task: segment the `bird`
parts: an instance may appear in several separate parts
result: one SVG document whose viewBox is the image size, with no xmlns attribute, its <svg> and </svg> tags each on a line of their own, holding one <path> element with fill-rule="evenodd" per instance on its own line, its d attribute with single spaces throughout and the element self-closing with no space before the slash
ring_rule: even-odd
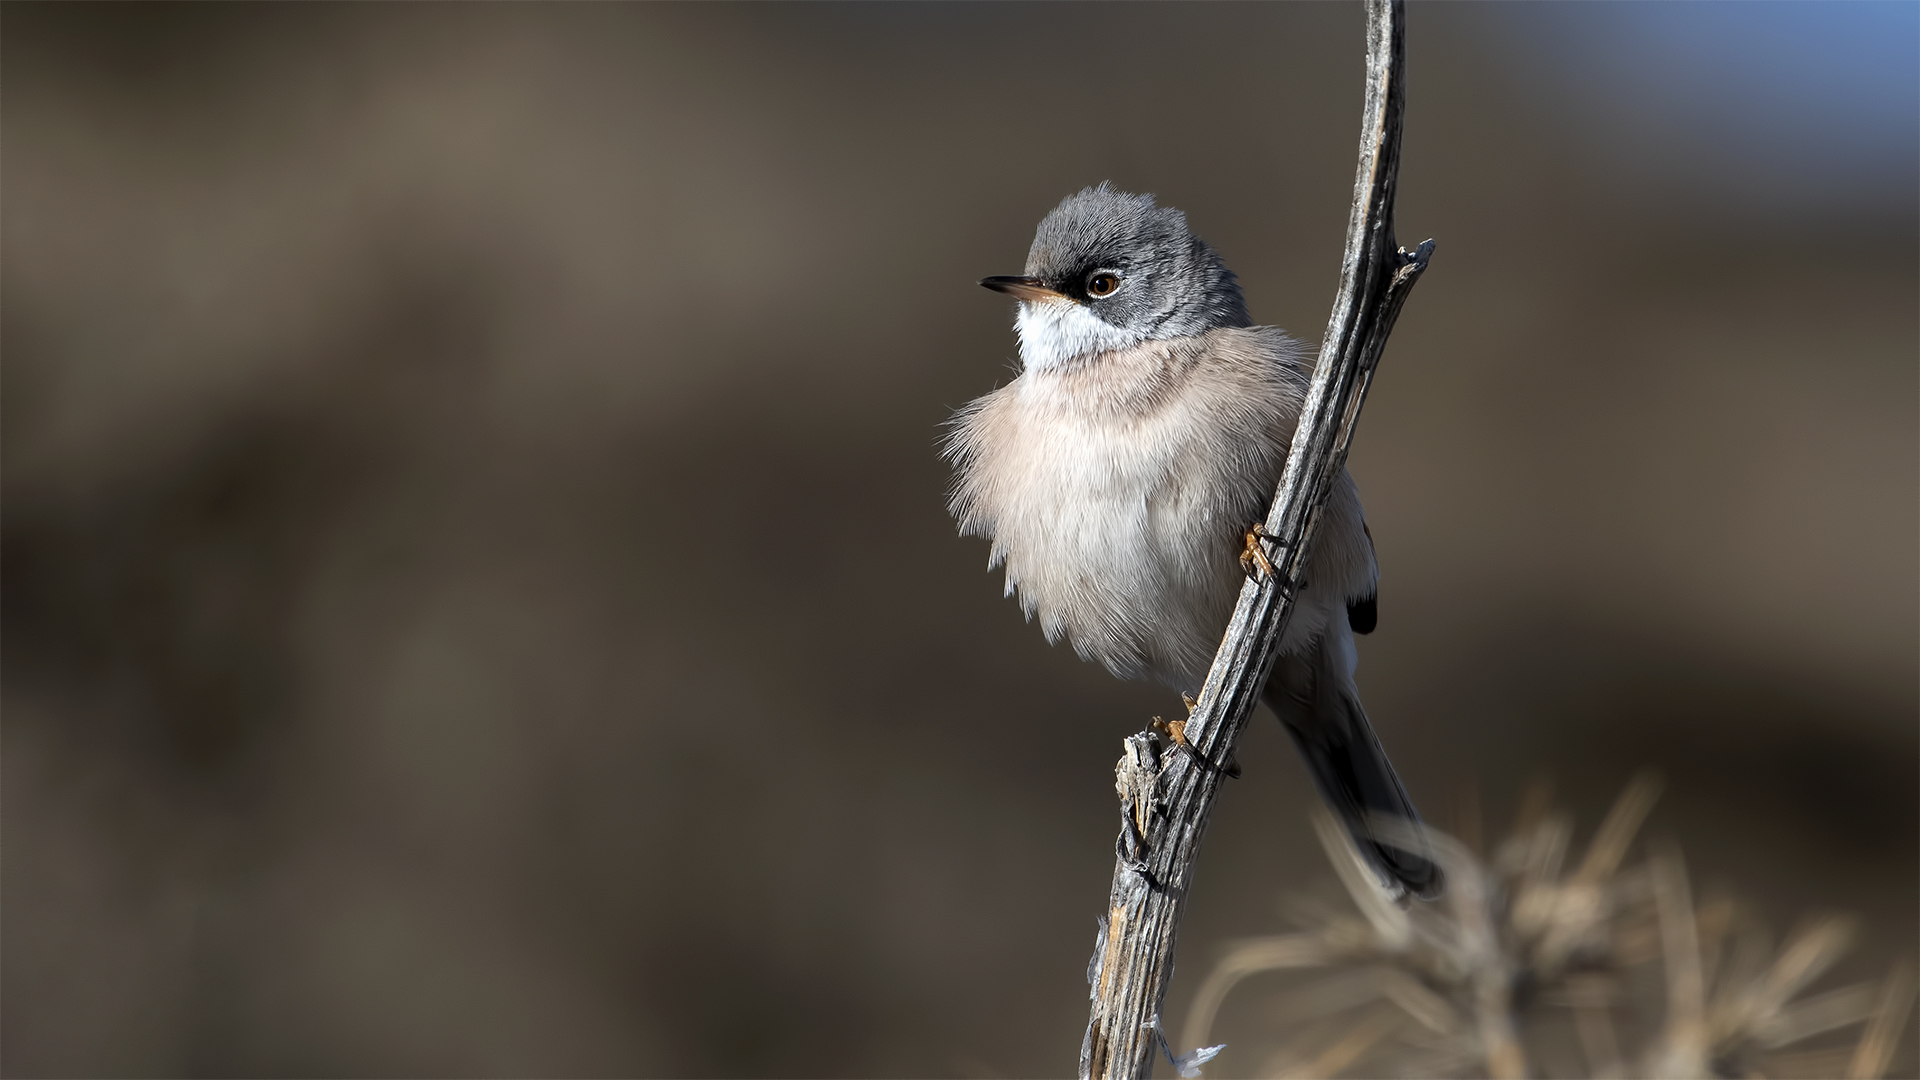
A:
<svg viewBox="0 0 1920 1080">
<path fill-rule="evenodd" d="M 1053 644 L 1062 641 L 1120 678 L 1150 678 L 1191 697 L 1197 694 L 1230 619 L 1243 578 L 1242 555 L 1261 554 L 1255 523 L 1264 518 L 1285 464 L 1313 368 L 1309 348 L 1277 327 L 1254 325 L 1238 280 L 1211 246 L 1192 233 L 1183 212 L 1102 183 L 1068 196 L 1039 223 L 1022 275 L 986 277 L 979 284 L 1015 299 L 1019 364 L 1012 380 L 957 410 L 942 446 L 955 474 L 948 504 L 962 534 L 989 540 L 989 569 L 1004 568 L 1006 591 Z M 1343 469 L 1327 499 L 1263 697 L 1289 732 L 1321 794 L 1389 896 L 1433 898 L 1444 886 L 1417 812 L 1358 699 L 1354 637 L 1376 628 L 1378 565 L 1355 482 Z"/>
</svg>

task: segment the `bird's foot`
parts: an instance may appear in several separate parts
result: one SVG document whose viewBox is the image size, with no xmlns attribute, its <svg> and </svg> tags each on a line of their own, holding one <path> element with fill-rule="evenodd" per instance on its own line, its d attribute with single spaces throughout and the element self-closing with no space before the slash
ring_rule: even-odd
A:
<svg viewBox="0 0 1920 1080">
<path fill-rule="evenodd" d="M 1186 720 L 1165 721 L 1162 717 L 1156 715 L 1151 718 L 1151 729 L 1165 734 L 1173 744 L 1192 753 L 1193 749 L 1185 736 Z"/>
<path fill-rule="evenodd" d="M 1262 523 L 1255 522 L 1246 530 L 1243 550 L 1239 557 L 1240 564 L 1245 576 L 1258 580 L 1260 574 L 1264 574 L 1268 579 L 1276 576 L 1276 572 L 1261 543 L 1269 538 Z"/>
<path fill-rule="evenodd" d="M 1240 556 L 1240 565 L 1246 577 L 1256 582 L 1274 581 L 1282 595 L 1291 598 L 1295 596 L 1297 580 L 1283 576 L 1277 570 L 1264 545 L 1275 542 L 1276 538 L 1266 532 L 1262 523 L 1256 522 L 1249 527 L 1245 534 L 1245 546 Z"/>
<path fill-rule="evenodd" d="M 1185 730 L 1189 722 L 1185 720 L 1165 721 L 1159 716 L 1153 716 L 1150 725 L 1155 730 L 1165 733 L 1171 742 L 1185 752 L 1204 768 L 1211 770 L 1215 767 L 1186 738 Z M 1241 772 L 1236 755 L 1230 754 L 1222 772 L 1230 778 L 1240 778 Z M 1190 697 L 1183 694 L 1183 699 L 1190 713 L 1197 703 Z"/>
</svg>

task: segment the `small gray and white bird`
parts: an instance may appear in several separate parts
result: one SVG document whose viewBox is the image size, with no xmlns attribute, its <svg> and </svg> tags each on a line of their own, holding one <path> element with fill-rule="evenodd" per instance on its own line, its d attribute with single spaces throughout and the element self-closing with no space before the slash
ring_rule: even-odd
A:
<svg viewBox="0 0 1920 1080">
<path fill-rule="evenodd" d="M 1022 277 L 989 277 L 980 284 L 1016 298 L 1021 370 L 1011 382 L 961 409 L 945 448 L 957 471 L 951 506 L 963 533 L 991 541 L 990 567 L 1004 565 L 1007 588 L 1053 643 L 1066 638 L 1083 658 L 1101 662 L 1117 676 L 1154 678 L 1186 694 L 1197 694 L 1235 606 L 1249 525 L 1263 519 L 1284 466 L 1313 365 L 1310 351 L 1277 328 L 1253 326 L 1236 278 L 1177 210 L 1101 185 L 1068 197 L 1040 222 Z M 1327 504 L 1265 694 L 1299 748 L 1318 787 L 1390 892 L 1435 896 L 1442 876 L 1431 859 L 1378 838 L 1379 820 L 1421 820 L 1369 723 L 1356 691 L 1354 634 L 1374 629 L 1377 566 L 1355 485 L 1344 471 Z"/>
</svg>

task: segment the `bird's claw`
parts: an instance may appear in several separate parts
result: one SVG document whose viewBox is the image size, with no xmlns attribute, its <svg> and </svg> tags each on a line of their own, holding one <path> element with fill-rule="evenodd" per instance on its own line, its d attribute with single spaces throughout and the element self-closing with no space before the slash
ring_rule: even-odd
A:
<svg viewBox="0 0 1920 1080">
<path fill-rule="evenodd" d="M 1256 522 L 1249 527 L 1245 534 L 1245 545 L 1239 559 L 1243 574 L 1249 578 L 1259 580 L 1260 575 L 1270 578 L 1277 576 L 1275 569 L 1262 546 L 1262 541 L 1270 539 L 1262 523 Z"/>
<path fill-rule="evenodd" d="M 1209 769 L 1215 767 L 1185 737 L 1185 730 L 1188 725 L 1188 720 L 1167 721 L 1159 716 L 1153 716 L 1151 722 L 1151 728 L 1166 734 L 1171 742 L 1185 752 L 1198 763 Z M 1219 770 L 1230 778 L 1240 778 L 1241 772 L 1236 755 L 1230 753 L 1225 767 Z M 1191 698 L 1183 694 L 1183 699 L 1190 713 L 1197 703 Z"/>
<path fill-rule="evenodd" d="M 1185 737 L 1186 720 L 1165 721 L 1161 717 L 1156 715 L 1151 719 L 1151 725 L 1154 730 L 1164 732 L 1173 744 L 1190 752 L 1194 749 Z"/>
</svg>

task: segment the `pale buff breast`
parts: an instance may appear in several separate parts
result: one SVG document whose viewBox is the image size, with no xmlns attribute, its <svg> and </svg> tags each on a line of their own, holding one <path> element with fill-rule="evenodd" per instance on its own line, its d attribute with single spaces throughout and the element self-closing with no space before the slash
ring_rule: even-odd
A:
<svg viewBox="0 0 1920 1080">
<path fill-rule="evenodd" d="M 958 468 L 952 506 L 963 532 L 991 540 L 990 565 L 1005 565 L 1008 590 L 1053 642 L 1065 636 L 1080 654 L 1125 677 L 1154 677 L 1187 691 L 1196 689 L 1220 639 L 1242 579 L 1238 559 L 1245 528 L 1264 514 L 1285 459 L 1304 391 L 1304 350 L 1275 328 L 1217 330 L 1195 338 L 1150 343 L 1102 354 L 1064 369 L 1025 372 L 1006 386 L 972 403 L 957 419 L 947 452 Z M 1303 646 L 1347 600 L 1371 593 L 1374 566 L 1350 480 L 1330 500 L 1310 580 L 1282 648 Z"/>
</svg>

